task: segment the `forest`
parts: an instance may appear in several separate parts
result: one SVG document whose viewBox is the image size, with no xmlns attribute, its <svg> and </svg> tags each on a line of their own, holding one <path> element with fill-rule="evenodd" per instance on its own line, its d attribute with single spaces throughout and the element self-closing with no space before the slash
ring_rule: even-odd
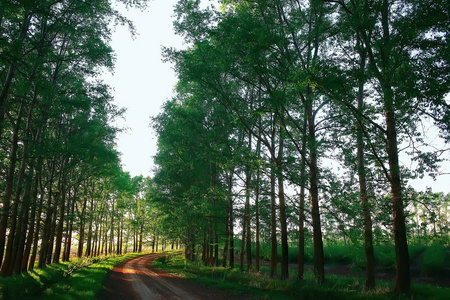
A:
<svg viewBox="0 0 450 300">
<path fill-rule="evenodd" d="M 133 24 L 112 7 L 110 1 L 3 1 L 0 7 L 0 168 L 1 172 L 0 273 L 2 277 L 66 260 L 73 256 L 94 256 L 131 251 L 141 251 L 145 232 L 154 232 L 155 228 L 151 210 L 146 199 L 150 179 L 141 176 L 131 177 L 129 173 L 122 170 L 119 154 L 115 146 L 116 135 L 123 129 L 113 126 L 113 120 L 123 117 L 124 109 L 114 106 L 110 87 L 101 82 L 100 74 L 113 70 L 115 58 L 113 50 L 109 44 L 113 28 L 111 24 L 129 27 L 130 34 L 135 34 Z M 124 1 L 129 6 L 146 7 L 145 1 Z"/>
<path fill-rule="evenodd" d="M 101 74 L 114 70 L 115 55 L 110 43 L 114 26 L 126 26 L 134 36 L 134 24 L 115 9 L 112 1 L 50 0 L 5 0 L 0 7 L 0 195 L 0 277 L 4 277 L 76 258 L 183 247 L 186 260 L 259 274 L 263 264 L 270 265 L 269 277 L 285 280 L 305 278 L 305 262 L 312 258 L 314 280 L 320 287 L 327 279 L 324 248 L 338 245 L 364 249 L 365 290 L 376 289 L 377 246 L 392 245 L 395 256 L 395 293 L 409 294 L 411 286 L 410 247 L 416 245 L 438 245 L 448 257 L 450 236 L 450 194 L 428 189 L 420 192 L 410 181 L 439 176 L 449 159 L 450 125 L 449 47 L 450 9 L 446 0 L 222 0 L 217 8 L 196 0 L 179 0 L 174 9 L 174 28 L 186 43 L 185 49 L 163 48 L 164 61 L 173 65 L 179 79 L 173 94 L 150 124 L 159 139 L 153 177 L 134 176 L 123 170 L 115 138 L 124 129 L 116 127 L 113 121 L 123 117 L 126 110 L 114 105 L 111 87 L 101 81 Z M 147 8 L 146 0 L 117 0 L 128 7 Z M 294 253 L 297 270 L 288 268 Z"/>
<path fill-rule="evenodd" d="M 408 294 L 410 290 L 409 243 L 449 243 L 449 195 L 428 191 L 418 192 L 408 184 L 410 179 L 439 175 L 439 168 L 448 158 L 449 124 L 449 7 L 444 1 L 314 1 L 273 0 L 251 1 L 221 1 L 220 10 L 204 8 L 199 1 L 181 0 L 175 8 L 175 29 L 188 45 L 187 49 L 163 49 L 166 60 L 174 64 L 179 80 L 174 98 L 167 102 L 159 116 L 152 120 L 158 136 L 158 153 L 155 158 L 158 168 L 154 178 L 157 189 L 153 200 L 165 219 L 164 224 L 185 238 L 187 259 L 195 260 L 199 255 L 206 264 L 233 267 L 238 260 L 243 270 L 259 272 L 262 245 L 270 245 L 270 276 L 290 279 L 289 256 L 294 245 L 298 251 L 298 279 L 304 276 L 305 246 L 313 245 L 313 269 L 318 285 L 327 280 L 324 268 L 324 245 L 343 244 L 363 245 L 365 255 L 366 290 L 375 288 L 375 261 L 374 245 L 393 244 L 395 249 L 395 292 Z"/>
</svg>

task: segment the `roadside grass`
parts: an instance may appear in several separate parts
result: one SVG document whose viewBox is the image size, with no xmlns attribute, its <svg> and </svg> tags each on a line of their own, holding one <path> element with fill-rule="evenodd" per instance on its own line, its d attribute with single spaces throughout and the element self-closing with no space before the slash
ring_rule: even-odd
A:
<svg viewBox="0 0 450 300">
<path fill-rule="evenodd" d="M 46 268 L 38 269 L 21 274 L 3 278 L 0 278 L 0 299 L 84 299 L 95 299 L 96 295 L 100 293 L 104 281 L 108 272 L 116 265 L 125 260 L 142 255 L 144 253 L 129 253 L 129 254 L 118 256 L 106 256 L 91 258 L 74 258 L 69 261 L 50 265 Z"/>
<path fill-rule="evenodd" d="M 410 297 L 398 296 L 393 293 L 394 283 L 377 280 L 375 291 L 368 292 L 364 290 L 365 279 L 361 277 L 344 277 L 327 274 L 325 283 L 319 287 L 312 272 L 306 272 L 302 281 L 296 280 L 297 275 L 295 270 L 291 270 L 291 279 L 283 281 L 269 277 L 269 267 L 262 267 L 260 274 L 239 272 L 237 268 L 233 269 L 218 267 L 207 267 L 198 262 L 187 262 L 182 255 L 171 255 L 164 258 L 157 259 L 152 266 L 184 278 L 238 295 L 243 294 L 246 299 L 325 299 L 329 300 L 336 299 L 424 299 L 446 300 L 450 298 L 450 288 L 443 288 L 421 284 L 412 284 L 412 293 Z"/>
</svg>

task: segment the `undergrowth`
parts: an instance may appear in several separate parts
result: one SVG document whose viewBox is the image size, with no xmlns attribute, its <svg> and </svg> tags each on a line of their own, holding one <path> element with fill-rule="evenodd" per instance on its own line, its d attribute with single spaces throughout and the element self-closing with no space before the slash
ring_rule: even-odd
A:
<svg viewBox="0 0 450 300">
<path fill-rule="evenodd" d="M 423 275 L 438 276 L 444 275 L 446 269 L 450 269 L 450 250 L 446 246 L 437 244 L 429 246 L 414 244 L 408 246 L 410 261 L 411 266 L 415 264 Z M 363 245 L 326 245 L 324 248 L 324 255 L 325 263 L 329 265 L 339 265 L 346 264 L 361 269 L 365 269 L 365 253 Z M 378 269 L 395 272 L 395 252 L 394 245 L 389 244 L 387 245 L 374 245 L 375 262 Z M 306 246 L 304 263 L 309 265 L 313 264 L 314 251 L 312 246 Z M 289 247 L 289 263 L 298 263 L 298 247 Z M 270 245 L 263 245 L 261 247 L 261 260 L 270 261 Z M 278 250 L 278 262 L 281 262 L 281 246 Z M 255 255 L 255 248 L 253 244 L 252 254 L 254 258 Z M 239 242 L 235 249 L 240 249 Z"/>
<path fill-rule="evenodd" d="M 321 286 L 317 285 L 315 277 L 311 272 L 306 272 L 303 281 L 296 280 L 295 270 L 291 275 L 291 279 L 285 281 L 269 278 L 269 267 L 262 267 L 260 273 L 250 273 L 240 272 L 236 269 L 231 269 L 219 267 L 206 267 L 200 262 L 190 262 L 185 260 L 182 255 L 175 255 L 162 259 L 158 259 L 154 262 L 154 266 L 193 281 L 236 294 L 241 294 L 246 299 L 325 299 L 329 300 L 336 299 L 426 299 L 446 300 L 450 298 L 450 289 L 425 285 L 413 284 L 410 298 L 395 295 L 392 291 L 395 285 L 391 282 L 376 281 L 377 289 L 370 292 L 364 290 L 364 278 L 350 277 L 343 277 L 327 274 L 325 283 Z"/>
</svg>

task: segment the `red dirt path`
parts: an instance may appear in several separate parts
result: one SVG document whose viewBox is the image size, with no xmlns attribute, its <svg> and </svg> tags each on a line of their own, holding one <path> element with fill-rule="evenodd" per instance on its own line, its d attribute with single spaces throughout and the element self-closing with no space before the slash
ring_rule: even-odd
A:
<svg viewBox="0 0 450 300">
<path fill-rule="evenodd" d="M 181 299 L 222 299 L 233 300 L 244 299 L 241 297 L 235 296 L 219 290 L 193 283 L 189 281 L 150 267 L 155 258 L 164 254 L 150 254 L 128 260 L 118 265 L 109 273 L 104 285 L 104 291 L 100 299 Z"/>
</svg>

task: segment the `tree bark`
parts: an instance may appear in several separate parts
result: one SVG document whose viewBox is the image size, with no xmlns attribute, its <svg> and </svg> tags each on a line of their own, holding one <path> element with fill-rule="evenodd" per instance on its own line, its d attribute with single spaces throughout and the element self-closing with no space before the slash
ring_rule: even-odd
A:
<svg viewBox="0 0 450 300">
<path fill-rule="evenodd" d="M 227 206 L 226 213 L 225 228 L 224 245 L 222 257 L 222 267 L 224 267 L 224 269 L 227 265 L 228 250 L 229 238 L 229 213 L 228 204 Z"/>
<path fill-rule="evenodd" d="M 42 180 L 42 174 L 40 171 L 37 176 L 38 176 L 38 179 L 40 187 L 40 199 L 38 211 L 37 215 L 37 219 L 35 227 L 35 231 L 33 241 L 33 248 L 28 266 L 29 271 L 34 269 L 34 266 L 37 254 L 39 238 L 40 227 L 42 210 L 43 210 L 44 191 L 41 180 Z"/>
<path fill-rule="evenodd" d="M 246 241 L 246 254 L 247 272 L 250 272 L 252 269 L 252 265 L 251 244 L 251 240 L 250 207 L 250 203 L 251 181 L 251 171 L 250 166 L 246 166 L 247 170 L 246 171 L 246 198 L 244 212 L 245 225 Z M 251 150 L 251 134 L 249 137 L 249 150 Z"/>
<path fill-rule="evenodd" d="M 260 220 L 259 209 L 260 187 L 260 177 L 261 167 L 258 165 L 257 167 L 255 197 L 255 269 L 258 274 L 260 271 Z M 259 137 L 257 140 L 256 153 L 256 157 L 260 158 L 261 152 L 261 140 Z M 259 124 L 259 130 L 258 134 L 261 135 L 261 124 Z"/>
<path fill-rule="evenodd" d="M 239 269 L 241 272 L 245 269 L 243 268 L 244 262 L 244 256 L 245 246 L 246 238 L 245 240 L 246 232 L 246 223 L 245 212 L 242 216 L 242 230 L 241 239 L 240 258 L 240 262 Z"/>
<path fill-rule="evenodd" d="M 402 194 L 400 168 L 398 156 L 398 147 L 396 121 L 394 103 L 394 95 L 390 79 L 393 76 L 391 68 L 386 67 L 391 65 L 391 51 L 392 43 L 390 39 L 389 18 L 389 7 L 390 5 L 388 0 L 383 0 L 381 14 L 382 18 L 383 36 L 382 60 L 383 72 L 380 79 L 384 96 L 384 105 L 386 125 L 387 146 L 393 209 L 394 236 L 396 257 L 396 283 L 395 292 L 403 294 L 409 294 L 410 290 L 410 279 L 409 258 L 403 201 Z"/>
<path fill-rule="evenodd" d="M 39 159 L 37 166 L 37 170 L 34 178 L 33 191 L 32 196 L 33 202 L 31 206 L 30 220 L 30 224 L 26 241 L 21 267 L 21 272 L 27 271 L 28 262 L 30 258 L 30 255 L 32 247 L 34 235 L 36 228 L 36 215 L 38 203 L 38 190 L 39 178 L 38 174 L 40 173 L 41 167 L 41 159 Z"/>
<path fill-rule="evenodd" d="M 276 196 L 275 185 L 276 180 L 275 167 L 274 159 L 272 156 L 272 162 L 270 172 L 270 187 L 271 209 L 271 256 L 270 271 L 270 275 L 273 279 L 277 274 L 277 247 L 276 224 Z"/>
<path fill-rule="evenodd" d="M 80 221 L 79 238 L 78 246 L 77 257 L 82 257 L 83 253 L 84 238 L 85 216 L 85 212 L 87 204 L 87 184 L 88 184 L 85 180 L 84 187 L 84 191 L 83 196 L 84 198 L 83 205 L 80 217 Z"/>
<path fill-rule="evenodd" d="M 310 154 L 310 188 L 311 208 L 313 232 L 314 256 L 314 273 L 317 279 L 319 285 L 323 284 L 325 280 L 323 245 L 321 227 L 319 207 L 318 178 L 317 153 L 317 149 L 315 131 L 315 126 L 314 115 L 312 109 L 311 99 L 307 98 L 309 103 L 306 103 L 306 112 L 308 123 L 309 152 Z"/>
<path fill-rule="evenodd" d="M 360 195 L 360 199 L 363 211 L 364 233 L 366 265 L 366 281 L 365 286 L 366 290 L 371 290 L 375 289 L 375 261 L 373 244 L 372 223 L 369 202 L 366 178 L 366 171 L 364 153 L 364 145 L 362 124 L 360 123 L 357 127 L 357 156 L 358 172 Z M 358 90 L 358 108 L 359 113 L 363 114 L 364 98 L 364 85 L 365 81 L 364 79 L 366 60 L 365 52 L 360 50 L 360 74 Z"/>
<path fill-rule="evenodd" d="M 17 254 L 17 250 L 19 238 L 21 234 L 21 228 L 24 215 L 23 209 L 19 214 L 18 212 L 19 204 L 24 183 L 25 171 L 27 163 L 28 142 L 25 142 L 23 152 L 21 163 L 19 170 L 19 174 L 18 178 L 14 201 L 12 205 L 11 214 L 11 221 L 5 254 L 4 260 L 0 271 L 0 275 L 2 277 L 11 275 L 13 272 L 15 260 Z M 23 106 L 21 103 L 21 110 Z M 28 210 L 28 206 L 26 209 Z"/>
<path fill-rule="evenodd" d="M 233 167 L 230 171 L 228 179 L 228 195 L 227 193 L 228 200 L 229 222 L 229 265 L 230 269 L 234 268 L 235 263 L 234 258 L 234 225 L 233 206 L 233 202 L 232 189 L 233 179 L 234 169 Z"/>
<path fill-rule="evenodd" d="M 73 196 L 72 196 L 70 212 L 70 218 L 68 218 L 68 225 L 67 238 L 65 242 L 63 261 L 69 261 L 70 257 L 72 240 L 74 215 L 75 208 L 75 204 L 77 197 L 77 187 L 74 187 Z"/>
<path fill-rule="evenodd" d="M 281 245 L 282 249 L 281 266 L 281 279 L 285 280 L 289 279 L 289 271 L 288 266 L 289 260 L 288 262 L 289 255 L 287 229 L 287 224 L 286 209 L 284 187 L 283 170 L 282 159 L 283 161 L 284 142 L 283 129 L 281 125 L 280 128 L 279 145 L 278 152 L 278 156 L 276 160 L 277 164 L 278 195 L 279 201 L 279 212 L 281 235 Z"/>
<path fill-rule="evenodd" d="M 55 248 L 53 258 L 53 263 L 59 263 L 61 254 L 64 225 L 65 218 L 66 196 L 66 187 L 67 183 L 66 180 L 67 176 L 65 173 L 62 177 L 61 190 L 61 195 L 60 212 L 58 224 L 56 230 L 56 235 Z M 69 161 L 66 158 L 64 165 Z"/>
<path fill-rule="evenodd" d="M 391 182 L 390 183 L 391 187 L 393 210 L 394 235 L 396 259 L 396 283 L 395 292 L 403 294 L 409 294 L 410 290 L 410 280 L 409 257 L 404 209 L 402 195 L 402 191 L 400 175 L 400 169 L 398 157 L 398 150 L 396 133 L 395 116 L 392 99 L 389 95 L 392 95 L 391 91 L 387 91 L 387 96 L 385 93 L 385 98 L 386 114 L 385 112 L 387 131 L 387 136 L 388 156 L 390 171 Z"/>
<path fill-rule="evenodd" d="M 88 233 L 86 245 L 85 256 L 88 257 L 92 256 L 92 239 L 93 221 L 92 215 L 94 212 L 94 202 L 93 195 L 91 195 L 90 205 L 89 224 L 88 229 Z"/>
<path fill-rule="evenodd" d="M 299 200 L 299 224 L 298 247 L 298 279 L 303 279 L 304 273 L 305 249 L 304 223 L 305 219 L 304 214 L 305 199 L 306 171 L 306 164 L 307 130 L 307 120 L 308 119 L 304 118 L 303 126 L 302 149 L 302 158 L 300 174 L 300 178 L 301 182 Z"/>
<path fill-rule="evenodd" d="M 26 177 L 25 189 L 23 199 L 21 210 L 19 214 L 18 222 L 20 223 L 20 227 L 18 227 L 15 245 L 14 249 L 13 249 L 16 253 L 13 271 L 14 274 L 20 274 L 22 271 L 22 260 L 23 260 L 28 227 L 29 223 L 30 204 L 32 195 L 33 184 L 34 162 L 33 158 L 30 163 L 29 171 Z M 23 158 L 27 160 L 29 159 Z M 29 225 L 32 226 L 32 224 Z"/>
<path fill-rule="evenodd" d="M 22 103 L 18 113 L 16 124 L 15 123 L 12 139 L 11 149 L 9 157 L 9 164 L 5 182 L 5 193 L 3 197 L 3 207 L 1 211 L 0 230 L 0 267 L 4 268 L 2 263 L 4 254 L 6 240 L 6 233 L 8 225 L 8 221 L 10 210 L 11 200 L 13 192 L 14 175 L 16 169 L 17 157 L 19 134 L 19 130 L 24 108 Z"/>
</svg>

